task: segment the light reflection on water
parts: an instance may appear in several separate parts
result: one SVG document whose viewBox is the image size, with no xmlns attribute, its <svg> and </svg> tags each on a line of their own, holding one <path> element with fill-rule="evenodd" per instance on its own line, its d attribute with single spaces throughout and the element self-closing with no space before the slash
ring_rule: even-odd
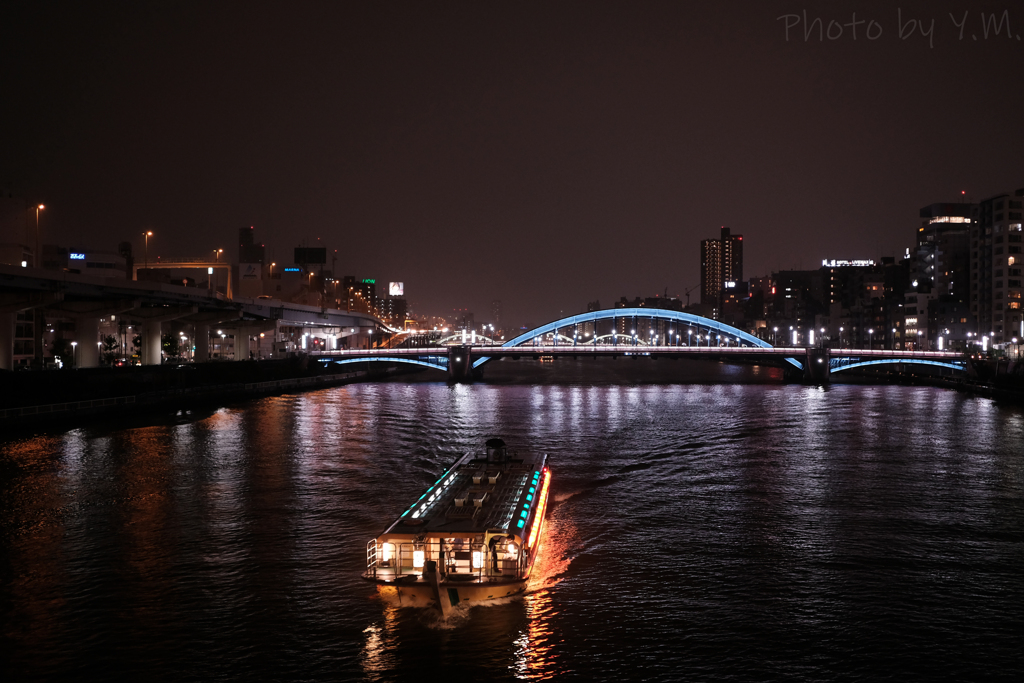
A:
<svg viewBox="0 0 1024 683">
<path fill-rule="evenodd" d="M 14 677 L 128 676 L 155 669 L 180 680 L 251 677 L 405 680 L 441 670 L 455 679 L 636 678 L 655 680 L 736 678 L 744 680 L 1022 673 L 1017 634 L 1023 626 L 1021 614 L 1006 607 L 1024 603 L 1020 550 L 1024 525 L 1024 420 L 1020 409 L 932 388 L 834 386 L 828 390 L 768 385 L 447 385 L 363 384 L 257 401 L 195 417 L 135 427 L 82 429 L 0 445 L 1 615 Z M 554 479 L 542 552 L 525 596 L 467 609 L 444 621 L 435 611 L 388 605 L 361 579 L 367 542 L 457 456 L 496 434 L 520 450 L 550 453 Z"/>
</svg>

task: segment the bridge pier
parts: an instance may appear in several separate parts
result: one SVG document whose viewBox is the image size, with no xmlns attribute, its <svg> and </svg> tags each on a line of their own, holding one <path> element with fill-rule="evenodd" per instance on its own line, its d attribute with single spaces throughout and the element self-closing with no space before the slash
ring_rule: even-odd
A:
<svg viewBox="0 0 1024 683">
<path fill-rule="evenodd" d="M 828 351 L 824 349 L 807 348 L 804 363 L 804 383 L 824 385 L 830 383 L 830 368 L 829 361 L 830 357 Z"/>
<path fill-rule="evenodd" d="M 448 377 L 449 381 L 459 383 L 467 383 L 472 381 L 472 363 L 470 347 L 466 346 L 454 346 L 448 348 Z"/>
</svg>

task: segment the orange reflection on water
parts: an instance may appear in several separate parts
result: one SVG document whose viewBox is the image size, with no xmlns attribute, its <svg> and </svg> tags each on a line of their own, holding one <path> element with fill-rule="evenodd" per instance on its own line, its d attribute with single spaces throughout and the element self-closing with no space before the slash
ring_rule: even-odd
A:
<svg viewBox="0 0 1024 683">
<path fill-rule="evenodd" d="M 374 624 L 364 629 L 366 640 L 362 654 L 362 668 L 368 680 L 378 680 L 380 676 L 388 675 L 395 669 L 397 662 L 397 642 L 396 625 L 398 614 L 398 606 L 384 602 L 383 625 Z"/>
<path fill-rule="evenodd" d="M 570 520 L 563 517 L 564 507 L 560 506 L 551 510 L 538 556 L 524 598 L 526 608 L 527 626 L 515 641 L 515 650 L 512 668 L 516 677 L 521 679 L 542 680 L 553 678 L 562 672 L 559 667 L 557 646 L 561 640 L 555 630 L 555 620 L 558 615 L 558 609 L 554 600 L 555 588 L 561 581 L 571 562 L 570 544 L 575 542 L 576 531 Z"/>
</svg>

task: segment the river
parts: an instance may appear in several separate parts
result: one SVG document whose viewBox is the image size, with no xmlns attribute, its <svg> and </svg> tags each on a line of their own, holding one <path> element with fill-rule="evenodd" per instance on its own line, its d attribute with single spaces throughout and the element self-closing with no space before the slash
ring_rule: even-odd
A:
<svg viewBox="0 0 1024 683">
<path fill-rule="evenodd" d="M 214 411 L 103 424 L 0 441 L 3 659 L 9 680 L 452 680 L 865 680 L 888 679 L 1021 680 L 1024 661 L 1024 409 L 931 387 L 834 385 L 826 389 L 782 383 L 776 371 L 715 369 L 719 382 L 633 384 L 624 361 L 593 374 L 579 363 L 561 362 L 555 374 L 520 382 L 516 371 L 494 372 L 492 382 L 458 387 L 430 381 L 367 383 L 249 401 Z M 461 607 L 446 621 L 433 612 L 384 604 L 360 577 L 367 543 L 454 460 L 494 435 L 518 450 L 551 454 L 553 503 L 538 567 L 527 595 L 489 606 Z"/>
</svg>

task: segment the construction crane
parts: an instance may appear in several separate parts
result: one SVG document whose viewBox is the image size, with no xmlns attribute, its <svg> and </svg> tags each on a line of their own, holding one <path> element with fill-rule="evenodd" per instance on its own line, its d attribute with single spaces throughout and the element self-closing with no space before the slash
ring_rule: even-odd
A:
<svg viewBox="0 0 1024 683">
<path fill-rule="evenodd" d="M 690 304 L 689 303 L 689 297 L 691 292 L 699 287 L 700 286 L 699 284 L 685 290 L 686 302 L 686 307 L 688 308 Z"/>
</svg>

